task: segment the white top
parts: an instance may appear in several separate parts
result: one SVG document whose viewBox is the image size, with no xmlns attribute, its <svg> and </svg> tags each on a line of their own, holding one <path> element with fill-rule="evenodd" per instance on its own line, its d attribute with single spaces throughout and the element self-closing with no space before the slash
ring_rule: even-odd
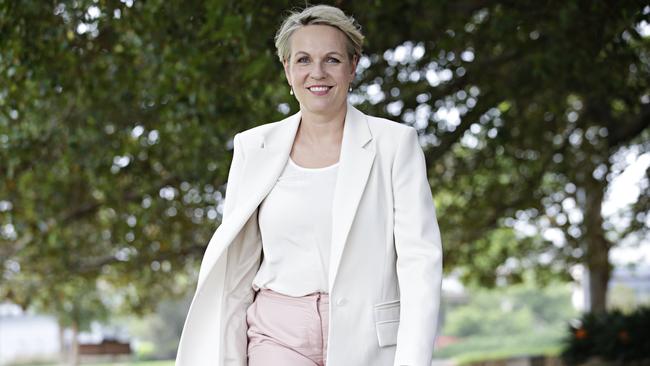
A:
<svg viewBox="0 0 650 366">
<path fill-rule="evenodd" d="M 259 206 L 258 221 L 262 238 L 263 256 L 261 265 L 253 281 L 253 287 L 256 291 L 262 287 L 290 296 L 302 296 L 317 292 L 328 292 L 328 276 L 332 219 L 332 206 L 338 163 L 322 168 L 305 168 L 298 165 L 290 157 L 284 169 L 275 185 Z"/>
</svg>

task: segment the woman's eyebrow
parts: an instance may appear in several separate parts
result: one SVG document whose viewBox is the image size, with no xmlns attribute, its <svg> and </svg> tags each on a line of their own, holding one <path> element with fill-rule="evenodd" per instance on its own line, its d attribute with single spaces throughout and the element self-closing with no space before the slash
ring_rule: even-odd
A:
<svg viewBox="0 0 650 366">
<path fill-rule="evenodd" d="M 343 55 L 336 51 L 331 51 L 325 54 L 328 55 L 334 54 L 339 56 L 342 57 Z M 309 56 L 309 53 L 305 51 L 298 51 L 295 53 L 295 57 L 296 56 L 300 54 L 304 54 Z"/>
</svg>

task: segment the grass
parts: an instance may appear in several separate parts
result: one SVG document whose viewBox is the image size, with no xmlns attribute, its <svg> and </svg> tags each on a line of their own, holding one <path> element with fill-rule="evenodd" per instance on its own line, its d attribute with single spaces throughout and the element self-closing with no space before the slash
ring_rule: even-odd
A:
<svg viewBox="0 0 650 366">
<path fill-rule="evenodd" d="M 488 337 L 484 336 L 467 338 L 459 343 L 453 344 L 435 352 L 434 357 L 439 358 L 451 358 L 460 365 L 483 360 L 501 359 L 510 357 L 543 355 L 550 356 L 558 355 L 562 349 L 562 342 L 563 332 L 553 331 L 540 332 L 520 335 L 510 335 L 506 336 L 498 335 Z"/>
<path fill-rule="evenodd" d="M 551 356 L 558 355 L 562 348 L 562 340 L 565 335 L 563 330 L 545 330 L 543 331 L 532 331 L 526 334 L 479 336 L 468 337 L 459 342 L 435 351 L 434 357 L 438 359 L 453 359 L 457 364 L 461 365 L 473 362 L 522 356 L 546 355 Z M 164 361 L 131 361 L 92 363 L 82 363 L 83 366 L 174 366 L 174 359 Z M 56 364 L 42 364 L 38 366 L 64 366 Z"/>
<path fill-rule="evenodd" d="M 82 366 L 174 366 L 174 360 L 164 360 L 162 361 L 132 361 L 108 363 L 81 363 Z M 66 364 L 38 364 L 38 366 L 63 366 Z M 26 366 L 37 366 L 35 365 L 23 365 Z"/>
<path fill-rule="evenodd" d="M 165 360 L 163 361 L 147 361 L 121 362 L 115 363 L 87 364 L 83 365 L 102 366 L 174 366 L 174 360 Z"/>
<path fill-rule="evenodd" d="M 460 356 L 454 357 L 454 361 L 459 365 L 463 365 L 479 361 L 495 360 L 523 356 L 555 356 L 559 354 L 561 347 L 557 346 L 556 347 L 550 346 L 552 347 L 521 347 L 514 349 L 504 349 L 487 352 L 471 352 Z"/>
</svg>

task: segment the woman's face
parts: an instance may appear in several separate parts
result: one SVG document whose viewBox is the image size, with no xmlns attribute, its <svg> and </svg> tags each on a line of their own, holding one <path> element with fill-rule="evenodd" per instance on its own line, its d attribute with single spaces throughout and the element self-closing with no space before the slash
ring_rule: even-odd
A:
<svg viewBox="0 0 650 366">
<path fill-rule="evenodd" d="M 356 56 L 351 62 L 348 57 L 346 49 L 346 37 L 343 32 L 334 27 L 326 25 L 307 25 L 293 32 L 290 41 L 290 58 L 284 62 L 285 73 L 289 84 L 293 89 L 296 98 L 300 104 L 301 110 L 316 114 L 330 114 L 335 113 L 346 105 L 348 88 L 355 75 L 357 61 Z"/>
</svg>

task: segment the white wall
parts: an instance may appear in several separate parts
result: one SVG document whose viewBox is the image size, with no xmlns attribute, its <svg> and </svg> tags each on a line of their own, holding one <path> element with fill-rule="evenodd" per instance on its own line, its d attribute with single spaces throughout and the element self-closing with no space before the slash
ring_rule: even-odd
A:
<svg viewBox="0 0 650 366">
<path fill-rule="evenodd" d="M 0 304 L 0 365 L 5 365 L 13 361 L 35 359 L 54 358 L 58 357 L 60 344 L 59 339 L 59 330 L 57 322 L 53 317 L 41 315 L 26 314 L 14 305 L 6 304 Z"/>
</svg>

